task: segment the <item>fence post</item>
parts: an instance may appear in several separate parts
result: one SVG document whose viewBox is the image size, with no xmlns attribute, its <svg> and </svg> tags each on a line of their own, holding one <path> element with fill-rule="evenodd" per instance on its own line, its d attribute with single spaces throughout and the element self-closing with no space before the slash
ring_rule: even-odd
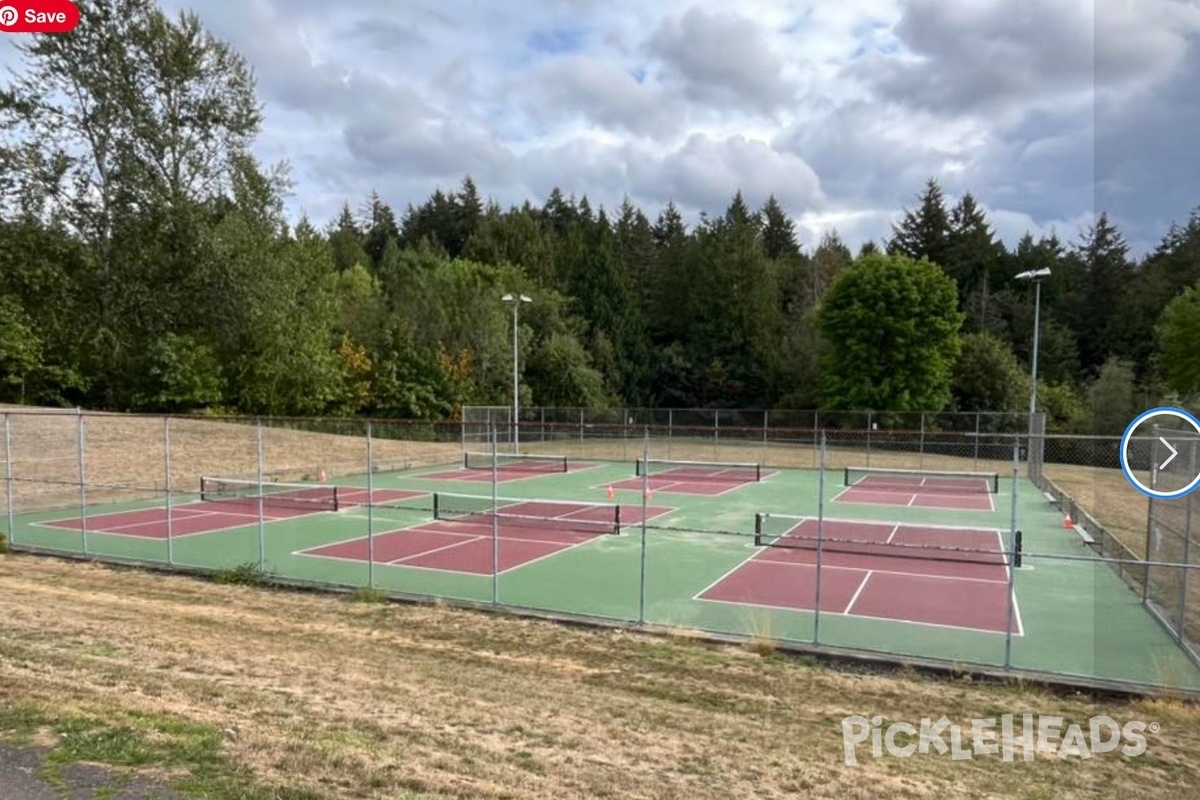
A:
<svg viewBox="0 0 1200 800">
<path fill-rule="evenodd" d="M 1155 498 L 1149 498 L 1147 505 L 1146 542 L 1144 552 L 1144 558 L 1147 563 L 1143 572 L 1142 593 L 1141 601 L 1145 605 L 1148 601 L 1148 588 L 1150 580 L 1150 572 L 1153 568 L 1150 563 L 1156 561 L 1155 553 L 1157 549 L 1154 545 L 1153 537 L 1154 527 L 1154 510 Z M 1153 462 L 1155 448 L 1152 443 L 1151 457 Z"/>
<path fill-rule="evenodd" d="M 647 556 L 647 526 L 649 486 L 649 434 L 647 429 L 643 444 L 642 465 L 642 488 L 640 534 L 639 606 L 638 617 L 638 625 L 645 625 L 645 609 Z M 619 520 L 619 506 L 617 510 Z"/>
<path fill-rule="evenodd" d="M 12 457 L 10 416 L 7 412 L 4 416 L 4 429 L 6 476 L 7 526 L 8 541 L 15 544 L 14 503 L 14 474 Z"/>
<path fill-rule="evenodd" d="M 714 423 L 713 456 L 713 461 L 720 461 L 719 450 L 719 423 L 720 409 L 714 409 Z"/>
<path fill-rule="evenodd" d="M 622 408 L 622 420 L 621 424 L 622 436 L 622 460 L 628 462 L 628 427 L 630 423 L 629 411 L 628 408 Z"/>
<path fill-rule="evenodd" d="M 373 433 L 372 422 L 368 418 L 366 422 L 367 490 L 368 563 L 368 588 L 373 589 L 375 585 L 374 580 L 374 568 L 375 564 L 373 510 L 374 504 L 373 490 L 374 486 L 373 475 L 374 471 L 373 460 Z"/>
<path fill-rule="evenodd" d="M 819 645 L 820 641 L 819 630 L 821 615 L 820 609 L 821 603 L 823 576 L 824 525 L 825 508 L 824 503 L 826 456 L 826 436 L 821 434 L 818 456 L 818 490 L 817 543 L 815 559 L 816 563 L 814 610 L 813 641 L 814 645 Z"/>
<path fill-rule="evenodd" d="M 769 449 L 768 440 L 769 418 L 769 410 L 764 410 L 763 415 L 763 452 L 762 461 L 765 463 L 769 462 Z"/>
<path fill-rule="evenodd" d="M 174 566 L 173 539 L 172 482 L 171 469 L 170 418 L 164 415 L 163 425 L 165 497 L 167 552 L 167 560 L 168 566 Z"/>
<path fill-rule="evenodd" d="M 1005 669 L 1009 669 L 1011 665 L 1012 632 L 1015 598 L 1015 580 L 1016 568 L 1013 563 L 1017 552 L 1018 486 L 1020 469 L 1019 448 L 1019 439 L 1014 443 L 1012 460 L 1011 515 L 1009 543 L 1010 561 L 1008 568 L 1008 574 L 1009 582 L 1007 596 L 1007 607 L 1005 641 Z"/>
<path fill-rule="evenodd" d="M 492 506 L 491 510 L 492 532 L 492 605 L 496 607 L 499 603 L 499 527 L 498 472 L 498 441 L 496 433 L 493 428 L 492 437 L 492 459 L 491 492 Z"/>
<path fill-rule="evenodd" d="M 1182 638 L 1187 638 L 1186 616 L 1187 608 L 1186 602 L 1188 587 L 1190 556 L 1190 547 L 1192 532 L 1192 517 L 1194 492 L 1185 499 L 1186 507 L 1184 522 L 1182 568 L 1182 580 L 1178 603 L 1179 619 L 1179 630 Z M 1188 476 L 1195 476 L 1197 467 L 1195 456 L 1196 448 L 1194 442 L 1190 448 Z"/>
<path fill-rule="evenodd" d="M 819 411 L 814 409 L 813 414 L 812 439 L 812 448 L 814 456 L 813 460 L 814 466 L 819 468 L 820 462 L 820 448 L 818 432 L 819 430 Z"/>
<path fill-rule="evenodd" d="M 585 412 L 582 406 L 579 410 L 579 427 L 580 453 L 581 457 L 584 456 L 586 448 L 585 443 Z"/>
<path fill-rule="evenodd" d="M 979 470 L 979 452 L 981 428 L 981 414 L 976 411 L 975 418 L 975 436 L 973 458 L 973 469 Z"/>
<path fill-rule="evenodd" d="M 922 412 L 920 416 L 919 441 L 918 469 L 924 469 L 924 452 L 926 425 L 926 413 Z"/>
<path fill-rule="evenodd" d="M 866 465 L 871 466 L 871 437 L 873 425 L 873 412 L 868 410 L 866 429 Z"/>
<path fill-rule="evenodd" d="M 265 572 L 265 530 L 264 485 L 264 433 L 261 419 L 256 419 L 256 442 L 257 458 L 256 475 L 257 479 L 258 539 L 258 546 L 259 560 L 258 569 L 260 573 Z"/>
<path fill-rule="evenodd" d="M 668 461 L 672 457 L 671 453 L 673 434 L 673 409 L 668 408 L 668 431 L 667 454 Z"/>
<path fill-rule="evenodd" d="M 84 428 L 84 419 L 81 408 L 77 408 L 77 421 L 76 425 L 77 431 L 78 465 L 80 501 L 81 535 L 81 544 L 83 555 L 88 556 L 88 540 L 87 517 L 85 449 Z"/>
</svg>

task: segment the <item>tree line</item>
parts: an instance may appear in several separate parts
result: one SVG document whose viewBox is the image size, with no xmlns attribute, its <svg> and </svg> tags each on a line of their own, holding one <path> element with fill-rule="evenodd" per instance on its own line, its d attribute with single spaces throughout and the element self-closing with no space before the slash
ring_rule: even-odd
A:
<svg viewBox="0 0 1200 800">
<path fill-rule="evenodd" d="M 92 0 L 81 4 L 81 24 L 69 35 L 35 37 L 19 47 L 26 69 L 0 92 L 0 401 L 143 411 L 454 418 L 463 405 L 511 402 L 512 316 L 500 295 L 526 293 L 518 327 L 523 405 L 858 409 L 880 411 L 1021 411 L 1028 402 L 1034 307 L 1032 287 L 1014 276 L 1029 269 L 1052 269 L 1041 290 L 1040 401 L 1057 430 L 1119 432 L 1138 407 L 1153 401 L 1191 402 L 1200 390 L 1200 208 L 1169 230 L 1153 253 L 1134 259 L 1118 228 L 1104 215 L 1072 241 L 1026 235 L 1011 249 L 998 240 L 983 210 L 970 193 L 951 204 L 931 179 L 886 241 L 851 252 L 834 231 L 807 243 L 776 199 L 752 209 L 738 192 L 724 211 L 689 226 L 673 203 L 649 213 L 628 200 L 610 210 L 556 189 L 543 200 L 505 209 L 484 197 L 470 177 L 398 212 L 376 193 L 330 220 L 287 222 L 287 165 L 263 165 L 250 153 L 263 121 L 252 74 L 240 55 L 208 33 L 196 14 L 167 17 L 151 0 Z"/>
</svg>

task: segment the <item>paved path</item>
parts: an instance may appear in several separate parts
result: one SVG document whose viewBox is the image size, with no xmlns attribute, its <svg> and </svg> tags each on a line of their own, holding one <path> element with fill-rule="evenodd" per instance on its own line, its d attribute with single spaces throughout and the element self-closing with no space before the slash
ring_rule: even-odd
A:
<svg viewBox="0 0 1200 800">
<path fill-rule="evenodd" d="M 89 765 L 64 765 L 55 772 L 61 781 L 51 782 L 39 777 L 48 749 L 37 747 L 19 747 L 0 743 L 0 797 L 4 800 L 93 800 L 97 795 L 108 800 L 180 800 L 180 795 L 160 785 L 138 778 L 126 781 L 121 775 L 115 777 L 105 768 Z"/>
</svg>

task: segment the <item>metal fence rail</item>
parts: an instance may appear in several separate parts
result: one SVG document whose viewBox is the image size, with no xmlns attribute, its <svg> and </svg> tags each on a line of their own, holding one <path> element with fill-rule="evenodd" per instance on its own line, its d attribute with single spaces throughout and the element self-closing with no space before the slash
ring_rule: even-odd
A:
<svg viewBox="0 0 1200 800">
<path fill-rule="evenodd" d="M 305 561 L 276 563 L 271 554 L 280 550 L 265 503 L 249 509 L 256 535 L 218 552 L 201 553 L 183 518 L 173 516 L 170 509 L 197 500 L 202 476 L 241 479 L 261 484 L 324 483 L 351 477 L 373 498 L 382 476 L 409 470 L 461 464 L 463 450 L 508 452 L 517 438 L 508 407 L 468 407 L 461 420 L 446 423 L 396 420 L 162 416 L 8 410 L 3 411 L 3 524 L 12 546 L 65 551 L 113 562 L 147 562 L 182 569 L 221 570 L 252 564 L 270 575 L 304 583 L 378 587 L 385 556 L 377 554 L 374 535 L 396 525 L 396 517 L 421 511 L 423 501 L 399 499 L 346 506 L 339 514 L 372 548 L 359 573 L 332 579 Z M 861 413 L 645 409 L 605 410 L 531 408 L 521 410 L 520 450 L 599 462 L 645 459 L 760 464 L 764 467 L 817 471 L 822 485 L 849 467 L 995 473 L 1012 482 L 1012 537 L 1018 532 L 1017 487 L 1024 503 L 1043 502 L 1087 535 L 1079 555 L 1029 550 L 1033 563 L 1053 564 L 1077 560 L 1117 578 L 1190 655 L 1200 664 L 1200 548 L 1197 544 L 1199 501 L 1150 502 L 1127 486 L 1118 461 L 1120 438 L 1045 434 L 1045 417 L 1001 414 L 880 415 Z M 101 512 L 165 507 L 168 531 L 152 550 L 132 548 L 126 537 L 99 534 L 106 525 Z M 587 613 L 624 623 L 647 624 L 647 595 L 669 584 L 643 551 L 640 575 L 627 577 L 640 594 Z M 444 593 L 414 577 L 411 584 L 382 586 L 393 593 L 568 614 L 529 597 L 503 596 L 496 580 L 486 595 Z M 642 518 L 641 536 L 748 536 L 736 520 L 714 519 L 675 524 Z M 826 642 L 815 622 L 811 633 L 714 630 L 871 652 L 871 642 Z M 1200 442 L 1193 442 L 1166 473 L 1153 476 L 1161 487 L 1181 480 L 1200 466 Z M 1162 460 L 1151 436 L 1132 442 L 1131 465 L 1146 470 Z M 1027 669 L 1009 634 L 991 666 L 1011 670 Z M 43 538 L 43 525 L 65 518 L 78 518 L 78 529 L 58 529 Z M 950 658 L 943 653 L 904 652 L 896 658 Z"/>
</svg>

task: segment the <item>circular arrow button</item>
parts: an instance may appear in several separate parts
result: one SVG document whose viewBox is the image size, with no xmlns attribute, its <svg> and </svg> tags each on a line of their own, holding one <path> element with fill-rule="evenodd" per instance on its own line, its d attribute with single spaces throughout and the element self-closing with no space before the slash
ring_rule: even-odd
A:
<svg viewBox="0 0 1200 800">
<path fill-rule="evenodd" d="M 1183 498 L 1200 486 L 1200 466 L 1196 452 L 1200 445 L 1200 421 L 1187 411 L 1172 407 L 1160 407 L 1143 412 L 1129 424 L 1121 440 L 1120 449 L 1121 466 L 1126 479 L 1143 494 L 1155 499 L 1170 500 Z M 1153 430 L 1152 440 L 1151 470 L 1154 475 L 1167 474 L 1189 480 L 1182 488 L 1162 489 L 1148 487 L 1137 478 L 1129 463 L 1131 440 L 1135 431 L 1146 424 Z M 1179 427 L 1180 420 L 1195 430 L 1195 435 Z M 1157 487 L 1158 481 L 1152 481 Z"/>
</svg>

